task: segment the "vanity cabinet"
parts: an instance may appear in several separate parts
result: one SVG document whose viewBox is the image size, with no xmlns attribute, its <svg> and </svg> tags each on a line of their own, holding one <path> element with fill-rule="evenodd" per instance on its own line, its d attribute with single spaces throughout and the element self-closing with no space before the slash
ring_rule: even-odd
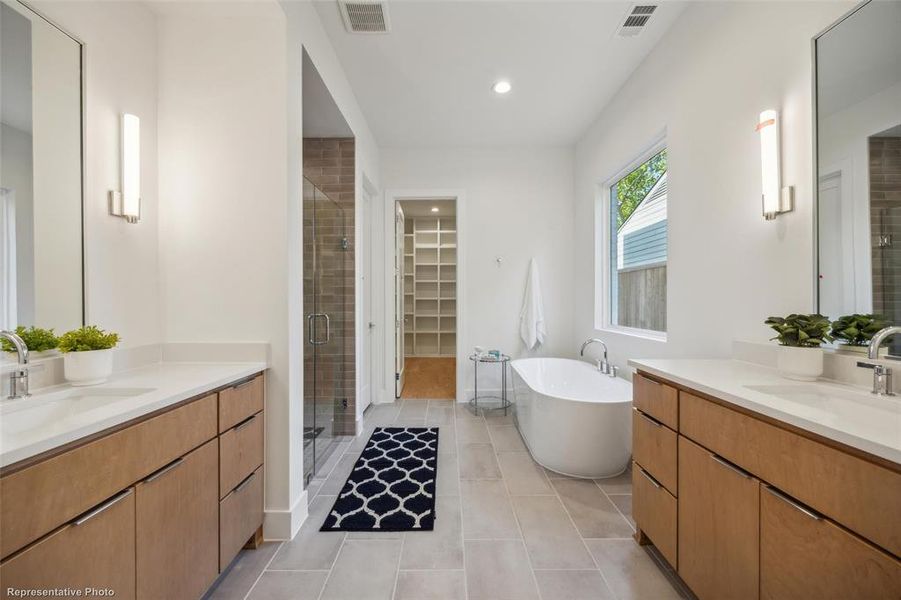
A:
<svg viewBox="0 0 901 600">
<path fill-rule="evenodd" d="M 10 588 L 19 590 L 67 587 L 82 590 L 87 588 L 116 590 L 116 598 L 130 600 L 135 598 L 135 499 L 134 488 L 129 488 L 98 506 L 0 564 L 0 596 L 8 598 Z"/>
<path fill-rule="evenodd" d="M 4 468 L 0 475 L 0 551 L 0 598 L 7 598 L 13 588 L 83 588 L 111 589 L 116 598 L 144 600 L 201 598 L 220 572 L 226 568 L 246 543 L 256 546 L 261 540 L 263 516 L 264 380 L 260 373 L 45 454 Z"/>
<path fill-rule="evenodd" d="M 207 588 L 216 578 L 219 568 L 218 554 L 217 441 L 211 440 L 199 448 L 165 466 L 135 486 L 136 506 L 136 595 L 138 599 L 193 599 L 201 597 Z"/>
<path fill-rule="evenodd" d="M 653 543 L 700 600 L 760 598 L 771 600 L 834 598 L 901 599 L 901 466 L 825 439 L 653 375 L 637 373 L 633 385 L 633 511 L 639 543 Z"/>
<path fill-rule="evenodd" d="M 678 450 L 679 455 L 678 544 L 678 572 L 685 582 L 700 598 L 745 600 L 758 598 L 759 562 L 759 511 L 760 483 L 757 479 L 713 453 L 680 436 Z"/>
</svg>

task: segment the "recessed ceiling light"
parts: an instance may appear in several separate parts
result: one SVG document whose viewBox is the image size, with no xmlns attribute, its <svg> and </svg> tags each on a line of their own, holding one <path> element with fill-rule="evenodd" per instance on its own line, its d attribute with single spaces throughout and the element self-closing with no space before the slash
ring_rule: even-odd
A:
<svg viewBox="0 0 901 600">
<path fill-rule="evenodd" d="M 439 212 L 439 208 L 437 207 L 432 207 L 431 210 L 432 213 L 437 213 Z"/>
<path fill-rule="evenodd" d="M 500 80 L 493 85 L 493 91 L 498 94 L 505 94 L 511 91 L 512 87 L 509 81 L 504 80 Z"/>
</svg>

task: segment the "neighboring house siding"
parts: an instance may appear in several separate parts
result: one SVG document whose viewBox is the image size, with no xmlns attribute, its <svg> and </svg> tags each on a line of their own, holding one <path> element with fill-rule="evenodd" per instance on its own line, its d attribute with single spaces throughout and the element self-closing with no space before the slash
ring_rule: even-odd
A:
<svg viewBox="0 0 901 600">
<path fill-rule="evenodd" d="M 629 233 L 623 236 L 623 258 L 620 269 L 630 269 L 647 265 L 665 263 L 667 256 L 667 221 L 664 219 L 638 230 Z"/>
<path fill-rule="evenodd" d="M 658 265 L 667 261 L 667 178 L 665 173 L 617 233 L 617 270 L 633 269 L 648 265 Z"/>
</svg>

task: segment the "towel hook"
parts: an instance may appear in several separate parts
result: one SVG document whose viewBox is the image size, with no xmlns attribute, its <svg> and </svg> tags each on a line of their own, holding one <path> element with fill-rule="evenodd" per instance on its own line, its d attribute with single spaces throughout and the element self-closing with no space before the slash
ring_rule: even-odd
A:
<svg viewBox="0 0 901 600">
<path fill-rule="evenodd" d="M 503 259 L 501 256 L 497 256 L 495 259 L 496 262 L 498 267 L 500 267 L 503 261 Z"/>
</svg>

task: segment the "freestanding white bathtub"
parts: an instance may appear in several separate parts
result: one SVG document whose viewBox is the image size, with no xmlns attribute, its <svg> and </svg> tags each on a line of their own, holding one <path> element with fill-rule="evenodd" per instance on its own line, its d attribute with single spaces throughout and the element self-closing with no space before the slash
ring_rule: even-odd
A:
<svg viewBox="0 0 901 600">
<path fill-rule="evenodd" d="M 620 474 L 628 467 L 631 451 L 631 413 L 632 385 L 623 379 L 607 377 L 586 361 L 555 358 L 529 358 L 512 361 L 516 423 L 534 460 L 546 468 L 565 475 L 586 478 L 605 478 Z"/>
</svg>

